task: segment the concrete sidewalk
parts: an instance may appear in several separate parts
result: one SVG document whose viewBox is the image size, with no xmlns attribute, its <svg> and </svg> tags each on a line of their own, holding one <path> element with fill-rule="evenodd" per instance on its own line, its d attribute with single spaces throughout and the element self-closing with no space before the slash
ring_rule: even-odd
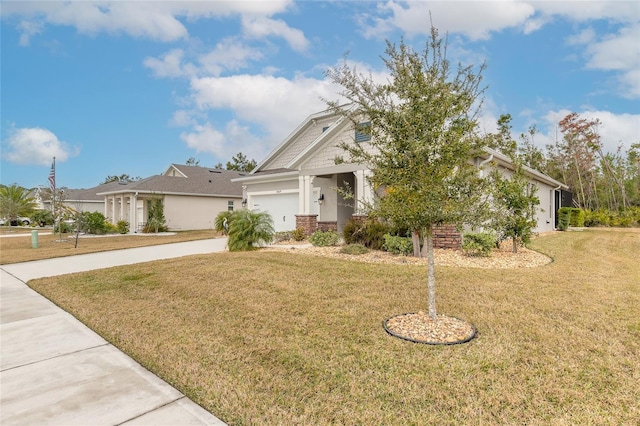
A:
<svg viewBox="0 0 640 426">
<path fill-rule="evenodd" d="M 221 421 L 100 337 L 69 314 L 32 290 L 25 283 L 30 279 L 197 254 L 219 252 L 225 249 L 226 239 L 214 239 L 129 249 L 1 266 L 0 285 L 0 425 L 225 425 Z"/>
</svg>

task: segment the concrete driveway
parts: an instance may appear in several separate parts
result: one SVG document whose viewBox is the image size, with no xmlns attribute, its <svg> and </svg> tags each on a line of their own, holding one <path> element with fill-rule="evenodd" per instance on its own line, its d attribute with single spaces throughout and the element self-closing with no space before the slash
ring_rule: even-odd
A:
<svg viewBox="0 0 640 426">
<path fill-rule="evenodd" d="M 225 249 L 227 239 L 212 239 L 121 250 L 0 266 L 0 425 L 225 425 L 222 421 L 187 398 L 180 392 L 147 370 L 64 311 L 28 287 L 25 283 L 31 279 L 190 255 L 219 252 Z"/>
</svg>

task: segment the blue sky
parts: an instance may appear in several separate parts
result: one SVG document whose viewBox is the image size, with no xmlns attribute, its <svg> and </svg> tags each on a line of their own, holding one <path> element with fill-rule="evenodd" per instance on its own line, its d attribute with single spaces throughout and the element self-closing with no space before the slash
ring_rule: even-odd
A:
<svg viewBox="0 0 640 426">
<path fill-rule="evenodd" d="M 484 76 L 488 88 L 480 122 L 483 131 L 495 131 L 495 120 L 503 113 L 512 114 L 515 136 L 534 124 L 541 130 L 535 141 L 540 147 L 555 140 L 558 121 L 571 111 L 602 120 L 600 132 L 607 150 L 640 142 L 640 4 L 636 1 L 450 1 L 446 2 L 275 1 L 226 1 L 163 2 L 143 1 L 1 2 L 1 158 L 0 183 L 32 187 L 46 184 L 52 158 L 56 157 L 58 187 L 87 188 L 101 183 L 107 176 L 124 174 L 145 177 L 163 172 L 169 164 L 196 158 L 204 167 L 226 162 L 239 151 L 259 162 L 308 115 L 326 108 L 322 98 L 336 99 L 338 89 L 323 77 L 327 68 L 341 63 L 347 51 L 349 63 L 379 79 L 386 76 L 380 58 L 387 39 L 396 43 L 402 37 L 418 50 L 423 47 L 429 28 L 429 11 L 438 30 L 449 35 L 449 60 L 466 64 L 488 64 Z"/>
</svg>

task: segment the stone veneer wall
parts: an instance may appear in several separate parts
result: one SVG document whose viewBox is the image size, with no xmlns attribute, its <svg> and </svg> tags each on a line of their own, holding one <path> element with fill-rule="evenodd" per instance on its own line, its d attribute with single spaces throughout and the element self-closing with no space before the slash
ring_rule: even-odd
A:
<svg viewBox="0 0 640 426">
<path fill-rule="evenodd" d="M 433 227 L 434 244 L 434 248 L 453 249 L 460 249 L 462 246 L 462 237 L 461 233 L 457 231 L 455 225 L 441 225 Z"/>
<path fill-rule="evenodd" d="M 332 231 L 337 232 L 337 221 L 328 221 L 324 222 L 317 222 L 318 231 L 319 230 L 320 230 L 324 232 L 328 231 Z"/>
<path fill-rule="evenodd" d="M 317 215 L 295 215 L 296 219 L 296 228 L 300 228 L 304 229 L 305 235 L 309 236 L 315 232 L 318 228 Z"/>
</svg>

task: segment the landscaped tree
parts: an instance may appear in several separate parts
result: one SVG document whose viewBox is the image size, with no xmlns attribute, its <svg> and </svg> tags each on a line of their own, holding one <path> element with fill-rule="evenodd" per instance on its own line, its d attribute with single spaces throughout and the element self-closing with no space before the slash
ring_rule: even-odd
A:
<svg viewBox="0 0 640 426">
<path fill-rule="evenodd" d="M 190 157 L 186 162 L 185 164 L 189 166 L 199 166 L 201 162 L 194 157 Z"/>
<path fill-rule="evenodd" d="M 492 188 L 492 212 L 489 226 L 497 232 L 499 242 L 511 238 L 513 243 L 512 250 L 515 254 L 519 244 L 529 242 L 536 224 L 535 211 L 536 207 L 539 203 L 539 199 L 536 195 L 537 187 L 531 184 L 524 172 L 524 159 L 534 151 L 528 150 L 517 155 L 517 142 L 511 137 L 511 118 L 510 114 L 503 114 L 497 122 L 499 130 L 497 135 L 490 135 L 489 139 L 495 141 L 494 146 L 510 157 L 514 172 L 509 176 L 494 168 L 491 174 Z M 534 130 L 530 130 L 530 135 L 534 134 Z"/>
<path fill-rule="evenodd" d="M 146 226 L 147 231 L 156 233 L 161 232 L 167 230 L 165 217 L 164 214 L 164 207 L 162 198 L 153 198 L 148 200 L 148 220 Z"/>
<path fill-rule="evenodd" d="M 0 217 L 6 218 L 10 221 L 16 220 L 18 217 L 25 216 L 30 216 L 33 212 L 36 206 L 34 198 L 29 196 L 30 191 L 15 184 L 8 186 L 4 185 L 0 186 Z"/>
<path fill-rule="evenodd" d="M 428 261 L 428 298 L 429 316 L 434 321 L 438 320 L 436 308 L 433 239 L 434 225 L 474 223 L 485 195 L 486 181 L 480 178 L 477 170 L 469 161 L 482 150 L 483 141 L 476 135 L 477 117 L 484 88 L 480 87 L 483 65 L 479 67 L 460 65 L 453 70 L 446 56 L 446 40 L 440 37 L 432 26 L 430 38 L 421 52 L 414 51 L 402 41 L 399 46 L 387 42 L 386 56 L 383 60 L 390 74 L 387 82 L 379 83 L 346 65 L 328 70 L 329 79 L 343 87 L 341 95 L 357 106 L 357 110 L 353 115 L 333 101 L 328 105 L 339 113 L 346 114 L 353 124 L 372 137 L 368 143 L 343 144 L 343 148 L 349 153 L 351 162 L 365 164 L 371 170 L 370 181 L 373 187 L 384 193 L 372 207 L 370 214 L 390 220 L 397 226 L 410 229 L 426 250 Z"/>
</svg>

